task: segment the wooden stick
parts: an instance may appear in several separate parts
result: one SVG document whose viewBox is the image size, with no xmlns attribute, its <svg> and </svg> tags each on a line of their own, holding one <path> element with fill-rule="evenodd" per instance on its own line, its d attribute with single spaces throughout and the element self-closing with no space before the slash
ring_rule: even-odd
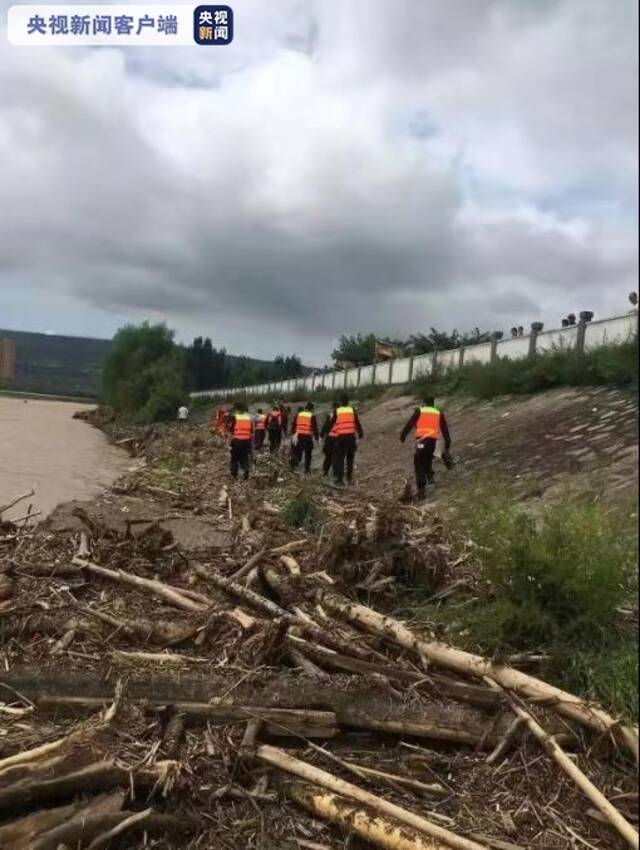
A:
<svg viewBox="0 0 640 850">
<path fill-rule="evenodd" d="M 526 725 L 529 730 L 564 771 L 602 813 L 635 850 L 640 847 L 640 838 L 638 833 L 600 791 L 564 752 L 555 739 L 546 732 L 533 716 L 508 695 L 506 695 L 513 711 Z"/>
<path fill-rule="evenodd" d="M 449 850 L 449 845 L 422 835 L 385 817 L 373 814 L 348 802 L 345 798 L 313 786 L 292 783 L 287 788 L 287 793 L 296 802 L 314 815 L 346 827 L 349 833 L 355 833 L 367 841 L 386 850 Z"/>
<path fill-rule="evenodd" d="M 135 663 L 144 662 L 174 665 L 179 665 L 205 663 L 212 663 L 211 659 L 203 657 L 198 657 L 182 655 L 173 653 L 153 653 L 138 651 L 132 651 L 114 650 L 111 656 L 114 663 L 123 662 Z"/>
<path fill-rule="evenodd" d="M 493 764 L 499 760 L 502 756 L 506 754 L 515 740 L 524 722 L 521 717 L 516 716 L 494 749 L 489 755 L 486 760 L 486 764 Z"/>
<path fill-rule="evenodd" d="M 22 501 L 35 495 L 35 490 L 33 487 L 29 492 L 21 495 L 15 498 L 8 503 L 0 507 L 0 518 L 2 514 Z"/>
<path fill-rule="evenodd" d="M 351 602 L 329 591 L 321 590 L 318 595 L 328 609 L 363 627 L 367 630 L 393 641 L 438 665 L 453 669 L 460 673 L 480 678 L 487 677 L 527 698 L 549 705 L 559 712 L 599 732 L 608 731 L 621 740 L 631 751 L 638 762 L 640 758 L 637 727 L 624 727 L 601 708 L 589 705 L 579 698 L 545 682 L 508 666 L 494 663 L 484 657 L 453 648 L 445 644 L 421 639 L 399 621 L 381 614 L 365 606 Z"/>
<path fill-rule="evenodd" d="M 300 576 L 301 572 L 300 567 L 296 559 L 288 555 L 284 554 L 280 556 L 280 561 L 290 574 L 292 577 L 296 578 Z"/>
<path fill-rule="evenodd" d="M 69 628 L 57 642 L 53 646 L 51 649 L 51 655 L 60 655 L 70 646 L 73 641 L 76 634 L 76 628 Z"/>
<path fill-rule="evenodd" d="M 195 573 L 219 589 L 244 601 L 253 608 L 275 618 L 280 618 L 293 625 L 297 625 L 317 640 L 342 652 L 362 658 L 368 658 L 367 652 L 353 642 L 349 643 L 340 640 L 328 632 L 315 625 L 312 621 L 308 621 L 297 615 L 292 614 L 272 601 L 242 585 L 225 578 L 213 571 L 208 571 L 202 567 L 196 567 Z"/>
<path fill-rule="evenodd" d="M 270 554 L 277 555 L 286 554 L 298 551 L 305 548 L 308 544 L 308 539 L 301 539 L 299 540 L 295 540 L 285 544 L 271 549 Z"/>
<path fill-rule="evenodd" d="M 147 591 L 177 607 L 188 611 L 203 612 L 208 606 L 200 602 L 196 602 L 181 594 L 179 590 L 171 587 L 159 581 L 142 578 L 121 570 L 115 571 L 94 564 L 78 557 L 74 557 L 72 562 L 86 570 L 99 576 L 123 583 L 129 584 L 143 590 Z M 212 599 L 207 603 L 212 605 Z"/>
<path fill-rule="evenodd" d="M 229 577 L 229 581 L 238 581 L 248 574 L 262 559 L 267 552 L 267 548 L 265 547 L 252 555 L 245 564 L 241 567 Z"/>
<path fill-rule="evenodd" d="M 437 783 L 431 784 L 424 783 L 411 777 L 395 774 L 346 761 L 345 763 L 351 767 L 355 767 L 362 773 L 386 780 L 392 784 L 397 784 L 434 794 L 448 794 L 447 790 L 441 785 Z"/>
<path fill-rule="evenodd" d="M 383 814 L 388 815 L 441 842 L 441 846 L 450 847 L 456 850 L 487 850 L 482 845 L 457 835 L 389 801 L 368 792 L 327 772 L 301 760 L 294 758 L 281 749 L 267 745 L 260 745 L 257 750 L 257 757 L 269 764 L 349 798 L 370 806 Z"/>
<path fill-rule="evenodd" d="M 125 831 L 130 827 L 149 817 L 153 812 L 153 808 L 148 808 L 144 810 L 133 814 L 109 830 L 96 837 L 88 846 L 88 850 L 97 850 L 106 845 L 112 839 L 116 837 Z"/>
</svg>

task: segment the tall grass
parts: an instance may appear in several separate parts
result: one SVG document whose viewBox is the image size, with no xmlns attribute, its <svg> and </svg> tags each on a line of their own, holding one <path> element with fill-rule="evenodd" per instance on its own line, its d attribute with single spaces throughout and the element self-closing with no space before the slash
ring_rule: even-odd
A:
<svg viewBox="0 0 640 850">
<path fill-rule="evenodd" d="M 545 652 L 551 659 L 541 672 L 560 685 L 600 700 L 627 716 L 637 716 L 637 649 L 635 637 L 618 610 L 632 601 L 637 595 L 637 510 L 606 509 L 600 502 L 548 504 L 534 512 L 517 503 L 506 487 L 481 482 L 471 489 L 456 495 L 453 524 L 464 544 L 471 546 L 475 583 L 472 595 L 454 598 L 440 608 L 421 601 L 415 590 L 407 604 L 410 615 L 425 620 L 445 633 L 449 640 L 485 654 L 503 657 L 515 652 Z"/>
<path fill-rule="evenodd" d="M 509 394 L 530 394 L 561 386 L 601 385 L 634 388 L 638 388 L 638 365 L 636 340 L 619 344 L 604 346 L 579 355 L 575 350 L 558 348 L 529 359 L 511 360 L 502 357 L 492 364 L 471 363 L 458 370 L 450 371 L 431 380 L 440 394 L 450 394 L 461 393 L 483 399 Z"/>
</svg>

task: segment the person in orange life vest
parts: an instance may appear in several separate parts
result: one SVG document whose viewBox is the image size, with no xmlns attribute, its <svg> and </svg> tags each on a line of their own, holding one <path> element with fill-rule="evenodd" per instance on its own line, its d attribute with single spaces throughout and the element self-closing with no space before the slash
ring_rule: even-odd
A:
<svg viewBox="0 0 640 850">
<path fill-rule="evenodd" d="M 319 441 L 319 432 L 313 402 L 308 402 L 305 408 L 299 408 L 293 420 L 291 431 L 295 441 L 292 447 L 290 463 L 292 469 L 296 469 L 304 455 L 304 472 L 308 473 L 311 467 L 313 443 Z"/>
<path fill-rule="evenodd" d="M 229 419 L 229 431 L 231 435 L 230 451 L 231 449 L 230 469 L 232 478 L 237 479 L 239 469 L 242 469 L 245 481 L 249 478 L 251 455 L 254 431 L 252 418 L 248 411 L 246 404 L 238 401 L 234 406 L 234 412 Z"/>
<path fill-rule="evenodd" d="M 336 434 L 332 460 L 333 475 L 336 484 L 340 485 L 344 484 L 345 469 L 346 465 L 346 479 L 349 484 L 352 480 L 355 455 L 357 447 L 357 437 L 363 439 L 364 435 L 357 412 L 349 403 L 347 395 L 343 395 L 337 408 L 330 421 L 330 430 L 335 428 Z"/>
<path fill-rule="evenodd" d="M 270 453 L 274 453 L 280 448 L 282 437 L 282 414 L 278 405 L 275 403 L 266 418 L 266 427 L 269 438 L 269 449 Z"/>
<path fill-rule="evenodd" d="M 257 451 L 261 450 L 264 444 L 266 433 L 266 423 L 267 417 L 259 407 L 254 417 L 254 447 Z"/>
<path fill-rule="evenodd" d="M 436 406 L 433 396 L 426 396 L 421 407 L 417 407 L 401 432 L 400 439 L 403 443 L 411 431 L 415 431 L 416 442 L 414 456 L 414 467 L 418 498 L 422 499 L 425 495 L 427 483 L 433 483 L 434 478 L 432 464 L 437 441 L 440 437 L 444 438 L 446 451 L 450 449 L 451 441 L 448 425 L 444 415 Z"/>
<path fill-rule="evenodd" d="M 335 439 L 337 435 L 336 426 L 331 427 L 331 421 L 338 407 L 338 402 L 333 402 L 331 410 L 326 417 L 321 430 L 321 436 L 323 439 L 323 451 L 324 457 L 322 469 L 323 476 L 327 476 L 332 466 L 332 461 L 335 444 Z"/>
</svg>

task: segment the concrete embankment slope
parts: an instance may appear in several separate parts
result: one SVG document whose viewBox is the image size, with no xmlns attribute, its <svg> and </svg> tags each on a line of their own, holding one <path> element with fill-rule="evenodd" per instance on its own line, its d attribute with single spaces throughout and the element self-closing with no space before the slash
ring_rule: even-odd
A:
<svg viewBox="0 0 640 850">
<path fill-rule="evenodd" d="M 567 488 L 595 491 L 605 498 L 623 502 L 636 491 L 638 475 L 638 400 L 631 393 L 605 388 L 564 388 L 528 396 L 501 397 L 488 401 L 441 398 L 436 401 L 446 412 L 453 439 L 453 451 L 459 463 L 454 473 L 448 473 L 440 463 L 436 465 L 438 491 L 443 492 L 454 481 L 476 473 L 500 476 L 522 487 L 524 492 L 551 495 Z M 398 435 L 416 403 L 413 397 L 401 396 L 361 405 L 362 419 L 366 434 L 358 452 L 359 480 L 379 488 L 387 486 L 395 490 L 412 474 L 412 439 L 401 447 Z"/>
</svg>

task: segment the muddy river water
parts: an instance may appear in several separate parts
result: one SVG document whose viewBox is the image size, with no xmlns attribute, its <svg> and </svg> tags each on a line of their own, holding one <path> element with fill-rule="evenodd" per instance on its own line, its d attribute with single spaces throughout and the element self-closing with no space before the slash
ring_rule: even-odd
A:
<svg viewBox="0 0 640 850">
<path fill-rule="evenodd" d="M 62 502 L 73 499 L 90 499 L 111 483 L 132 464 L 126 453 L 110 445 L 102 433 L 84 422 L 72 418 L 75 410 L 90 409 L 91 405 L 45 400 L 27 400 L 0 396 L 0 507 L 35 486 L 36 494 L 5 513 L 4 518 L 13 519 L 23 516 L 32 502 L 34 511 L 41 511 L 40 520 Z"/>
</svg>

